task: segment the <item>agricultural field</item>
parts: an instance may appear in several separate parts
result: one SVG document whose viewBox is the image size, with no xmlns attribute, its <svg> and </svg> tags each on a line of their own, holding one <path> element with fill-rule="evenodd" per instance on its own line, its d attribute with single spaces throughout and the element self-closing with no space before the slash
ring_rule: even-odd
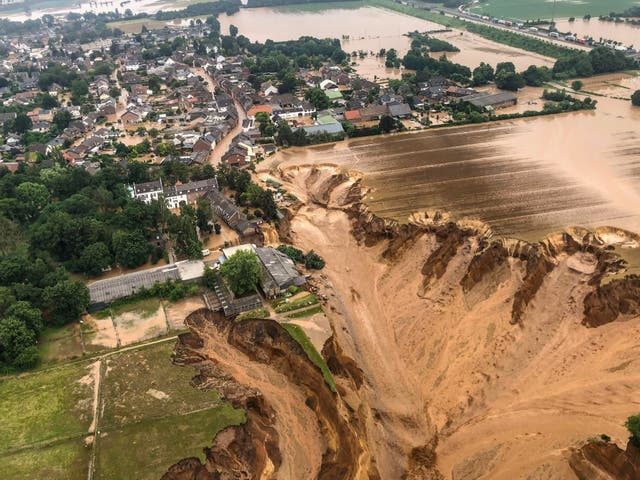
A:
<svg viewBox="0 0 640 480">
<path fill-rule="evenodd" d="M 170 340 L 108 354 L 100 358 L 72 363 L 0 381 L 0 408 L 4 414 L 0 426 L 0 459 L 4 478 L 86 479 L 91 461 L 94 456 L 93 479 L 157 479 L 174 463 L 185 457 L 203 457 L 202 449 L 211 443 L 216 434 L 226 426 L 240 424 L 245 421 L 244 412 L 220 400 L 216 392 L 201 392 L 190 385 L 195 369 L 173 365 L 171 359 L 174 341 Z"/>
<path fill-rule="evenodd" d="M 621 12 L 638 3 L 633 0 L 582 0 L 578 1 L 570 0 L 557 0 L 554 7 L 554 2 L 550 0 L 487 0 L 471 8 L 473 12 L 486 14 L 500 18 L 518 19 L 527 20 L 558 18 L 581 17 L 587 14 L 594 16 L 607 15 L 611 12 Z"/>
</svg>

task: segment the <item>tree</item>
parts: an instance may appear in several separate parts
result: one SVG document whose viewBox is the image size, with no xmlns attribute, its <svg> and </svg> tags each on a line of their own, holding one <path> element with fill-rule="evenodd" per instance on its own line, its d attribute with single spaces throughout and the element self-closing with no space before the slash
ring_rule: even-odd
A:
<svg viewBox="0 0 640 480">
<path fill-rule="evenodd" d="M 220 267 L 220 273 L 234 293 L 239 296 L 255 291 L 259 283 L 261 272 L 261 267 L 256 254 L 251 251 L 239 250 L 227 259 Z"/>
<path fill-rule="evenodd" d="M 206 233 L 212 233 L 212 227 L 210 222 L 213 220 L 213 211 L 210 203 L 204 196 L 198 198 L 196 202 L 197 206 L 197 225 L 200 231 Z"/>
<path fill-rule="evenodd" d="M 496 77 L 499 73 L 504 71 L 507 72 L 515 73 L 516 72 L 515 65 L 511 62 L 501 62 L 496 65 L 495 73 Z"/>
<path fill-rule="evenodd" d="M 534 65 L 531 65 L 521 74 L 526 84 L 530 86 L 541 86 L 552 78 L 552 74 L 550 70 L 546 67 L 538 67 Z"/>
<path fill-rule="evenodd" d="M 136 268 L 146 263 L 150 252 L 150 247 L 143 235 L 138 232 L 128 232 L 118 231 L 113 234 L 112 239 L 113 248 L 116 262 L 126 268 Z"/>
<path fill-rule="evenodd" d="M 59 106 L 57 99 L 47 93 L 43 94 L 40 98 L 40 106 L 45 109 L 49 110 L 51 109 Z"/>
<path fill-rule="evenodd" d="M 18 134 L 22 134 L 28 131 L 32 126 L 32 121 L 27 115 L 23 113 L 19 113 L 13 121 L 13 126 L 12 130 Z"/>
<path fill-rule="evenodd" d="M 473 85 L 477 86 L 486 84 L 494 79 L 494 69 L 488 64 L 481 62 L 480 66 L 479 66 L 473 70 Z"/>
<path fill-rule="evenodd" d="M 0 216 L 0 231 L 3 233 L 0 237 L 0 254 L 6 254 L 15 249 L 22 240 L 22 235 L 19 227 L 17 224 L 3 216 Z"/>
<path fill-rule="evenodd" d="M 83 96 L 88 94 L 89 89 L 88 88 L 88 84 L 85 80 L 81 79 L 76 79 L 71 82 L 71 91 L 72 97 L 79 98 Z"/>
<path fill-rule="evenodd" d="M 640 106 L 640 90 L 638 90 L 634 92 L 631 97 L 631 101 L 632 105 L 636 106 Z"/>
<path fill-rule="evenodd" d="M 310 88 L 305 92 L 304 97 L 309 102 L 318 110 L 324 110 L 330 106 L 330 101 L 324 92 L 319 88 Z"/>
<path fill-rule="evenodd" d="M 107 245 L 102 242 L 97 242 L 87 246 L 84 250 L 79 260 L 79 265 L 82 271 L 89 277 L 94 277 L 99 275 L 113 263 L 113 257 Z"/>
<path fill-rule="evenodd" d="M 506 70 L 502 70 L 496 74 L 495 81 L 497 87 L 505 90 L 516 91 L 520 88 L 525 87 L 525 81 L 523 77 L 519 74 Z"/>
<path fill-rule="evenodd" d="M 0 321 L 0 355 L 4 363 L 12 365 L 19 368 L 28 368 L 33 366 L 37 363 L 38 357 L 33 355 L 33 349 L 37 340 L 36 333 L 29 329 L 23 321 L 13 317 L 7 317 Z"/>
<path fill-rule="evenodd" d="M 195 259 L 202 258 L 202 245 L 197 236 L 195 214 L 191 206 L 181 207 L 181 215 L 172 215 L 169 220 L 169 231 L 174 242 L 175 253 L 180 257 L 185 257 L 191 259 Z"/>
<path fill-rule="evenodd" d="M 218 223 L 214 223 L 214 228 L 215 234 L 219 235 L 221 232 L 221 225 Z"/>
<path fill-rule="evenodd" d="M 238 27 L 232 24 L 229 27 L 229 32 L 231 37 L 236 37 L 238 33 Z"/>
<path fill-rule="evenodd" d="M 625 426 L 631 434 L 630 441 L 638 447 L 640 447 L 640 414 L 628 417 L 627 421 L 625 422 Z"/>
<path fill-rule="evenodd" d="M 16 197 L 19 203 L 23 218 L 29 221 L 35 219 L 35 218 L 49 202 L 49 191 L 44 185 L 31 182 L 24 182 L 16 187 Z"/>
<path fill-rule="evenodd" d="M 308 269 L 314 269 L 319 270 L 325 267 L 325 261 L 318 255 L 312 250 L 307 253 L 305 260 L 305 267 Z"/>
<path fill-rule="evenodd" d="M 57 325 L 63 325 L 78 319 L 81 314 L 85 312 L 90 300 L 88 288 L 81 281 L 69 280 L 65 280 L 57 283 L 53 286 L 45 288 L 43 295 L 52 322 Z"/>
<path fill-rule="evenodd" d="M 277 145 L 286 146 L 292 145 L 293 141 L 293 134 L 292 130 L 286 121 L 287 120 L 281 120 L 278 124 L 276 141 Z"/>
<path fill-rule="evenodd" d="M 582 89 L 583 85 L 583 82 L 579 80 L 576 80 L 571 83 L 571 87 L 574 91 L 578 91 Z"/>
<path fill-rule="evenodd" d="M 394 118 L 388 115 L 383 115 L 379 123 L 379 127 L 383 132 L 387 133 L 394 129 L 396 125 L 396 122 Z"/>
<path fill-rule="evenodd" d="M 52 123 L 54 124 L 58 132 L 61 132 L 68 127 L 72 119 L 71 112 L 64 110 L 60 110 L 54 115 Z"/>
</svg>

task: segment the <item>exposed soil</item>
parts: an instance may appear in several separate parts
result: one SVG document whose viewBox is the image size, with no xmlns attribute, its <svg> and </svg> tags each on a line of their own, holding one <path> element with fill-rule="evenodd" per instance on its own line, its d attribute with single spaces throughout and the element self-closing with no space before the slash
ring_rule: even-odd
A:
<svg viewBox="0 0 640 480">
<path fill-rule="evenodd" d="M 338 386 L 338 395 L 331 395 L 316 370 L 299 357 L 300 350 L 270 321 L 249 321 L 235 326 L 200 310 L 186 320 L 193 333 L 180 339 L 176 359 L 198 364 L 204 383 L 249 412 L 247 424 L 217 439 L 207 456 L 206 471 L 247 472 L 246 478 L 318 478 L 330 470 L 334 478 L 431 479 L 514 479 L 581 479 L 570 460 L 589 437 L 605 432 L 618 444 L 626 440 L 624 419 L 637 411 L 638 370 L 632 366 L 639 358 L 640 327 L 638 279 L 633 276 L 601 284 L 603 277 L 624 267 L 609 246 L 608 229 L 589 231 L 577 227 L 533 243 L 494 237 L 490 229 L 478 222 L 452 222 L 442 213 L 415 214 L 407 225 L 376 217 L 360 201 L 364 196 L 358 176 L 322 164 L 270 172 L 302 201 L 280 222 L 280 237 L 305 250 L 314 249 L 327 260 L 327 266 L 315 280 L 334 334 L 322 350 Z M 253 438 L 252 429 L 267 433 L 274 450 L 247 459 L 238 453 L 217 458 L 214 453 Z M 194 473 L 192 459 L 176 468 Z M 634 235 L 617 231 L 627 242 Z"/>
</svg>

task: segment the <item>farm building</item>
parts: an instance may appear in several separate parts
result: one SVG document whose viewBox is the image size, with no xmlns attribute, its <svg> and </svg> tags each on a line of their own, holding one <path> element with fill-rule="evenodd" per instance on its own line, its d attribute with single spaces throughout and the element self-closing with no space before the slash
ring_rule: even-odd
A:
<svg viewBox="0 0 640 480">
<path fill-rule="evenodd" d="M 484 92 L 465 96 L 460 98 L 460 101 L 468 102 L 477 107 L 483 109 L 488 109 L 489 106 L 493 109 L 505 108 L 517 104 L 517 96 L 510 92 L 504 92 L 493 94 Z"/>
</svg>

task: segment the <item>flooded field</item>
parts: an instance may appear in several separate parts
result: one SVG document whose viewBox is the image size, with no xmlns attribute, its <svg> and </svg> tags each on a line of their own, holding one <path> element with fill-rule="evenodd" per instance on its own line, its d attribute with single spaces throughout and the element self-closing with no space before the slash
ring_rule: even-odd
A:
<svg viewBox="0 0 640 480">
<path fill-rule="evenodd" d="M 405 221 L 412 212 L 423 210 L 449 212 L 456 218 L 473 218 L 488 222 L 498 234 L 538 240 L 545 234 L 572 225 L 596 226 L 609 225 L 640 231 L 640 109 L 633 109 L 628 101 L 595 96 L 599 103 L 596 112 L 583 112 L 498 123 L 354 140 L 306 149 L 292 149 L 281 152 L 277 158 L 284 165 L 315 163 L 335 164 L 364 173 L 364 184 L 372 189 L 367 202 L 377 214 Z M 616 96 L 627 90 L 616 85 L 640 90 L 640 78 L 618 76 L 592 78 L 585 88 Z"/>
<path fill-rule="evenodd" d="M 221 31 L 227 32 L 230 25 L 237 25 L 240 33 L 255 41 L 263 42 L 268 39 L 279 41 L 295 39 L 305 35 L 309 35 L 324 38 L 328 37 L 341 39 L 343 49 L 348 52 L 358 51 L 377 52 L 382 48 L 387 49 L 394 48 L 403 56 L 409 48 L 411 40 L 403 34 L 417 30 L 423 32 L 443 29 L 442 25 L 383 9 L 372 7 L 364 7 L 355 9 L 336 8 L 319 11 L 262 8 L 254 9 L 243 9 L 232 16 L 220 15 Z M 512 61 L 518 69 L 524 69 L 533 64 L 550 66 L 554 61 L 540 55 L 495 43 L 472 34 L 455 30 L 447 33 L 437 33 L 436 37 L 444 39 L 457 46 L 461 52 L 446 54 L 454 61 L 474 68 L 482 62 L 487 62 L 494 65 L 503 61 Z M 402 74 L 401 70 L 385 69 L 383 61 L 373 56 L 358 61 L 358 72 L 369 79 L 373 76 L 395 78 Z M 442 53 L 434 53 L 438 58 Z"/>
<path fill-rule="evenodd" d="M 569 32 L 577 34 L 581 38 L 589 36 L 596 40 L 603 39 L 621 42 L 626 46 L 633 46 L 637 49 L 640 45 L 640 26 L 635 26 L 625 23 L 603 22 L 596 19 L 587 20 L 577 19 L 573 22 L 569 22 L 567 18 L 556 22 L 557 29 L 562 32 Z"/>
</svg>

